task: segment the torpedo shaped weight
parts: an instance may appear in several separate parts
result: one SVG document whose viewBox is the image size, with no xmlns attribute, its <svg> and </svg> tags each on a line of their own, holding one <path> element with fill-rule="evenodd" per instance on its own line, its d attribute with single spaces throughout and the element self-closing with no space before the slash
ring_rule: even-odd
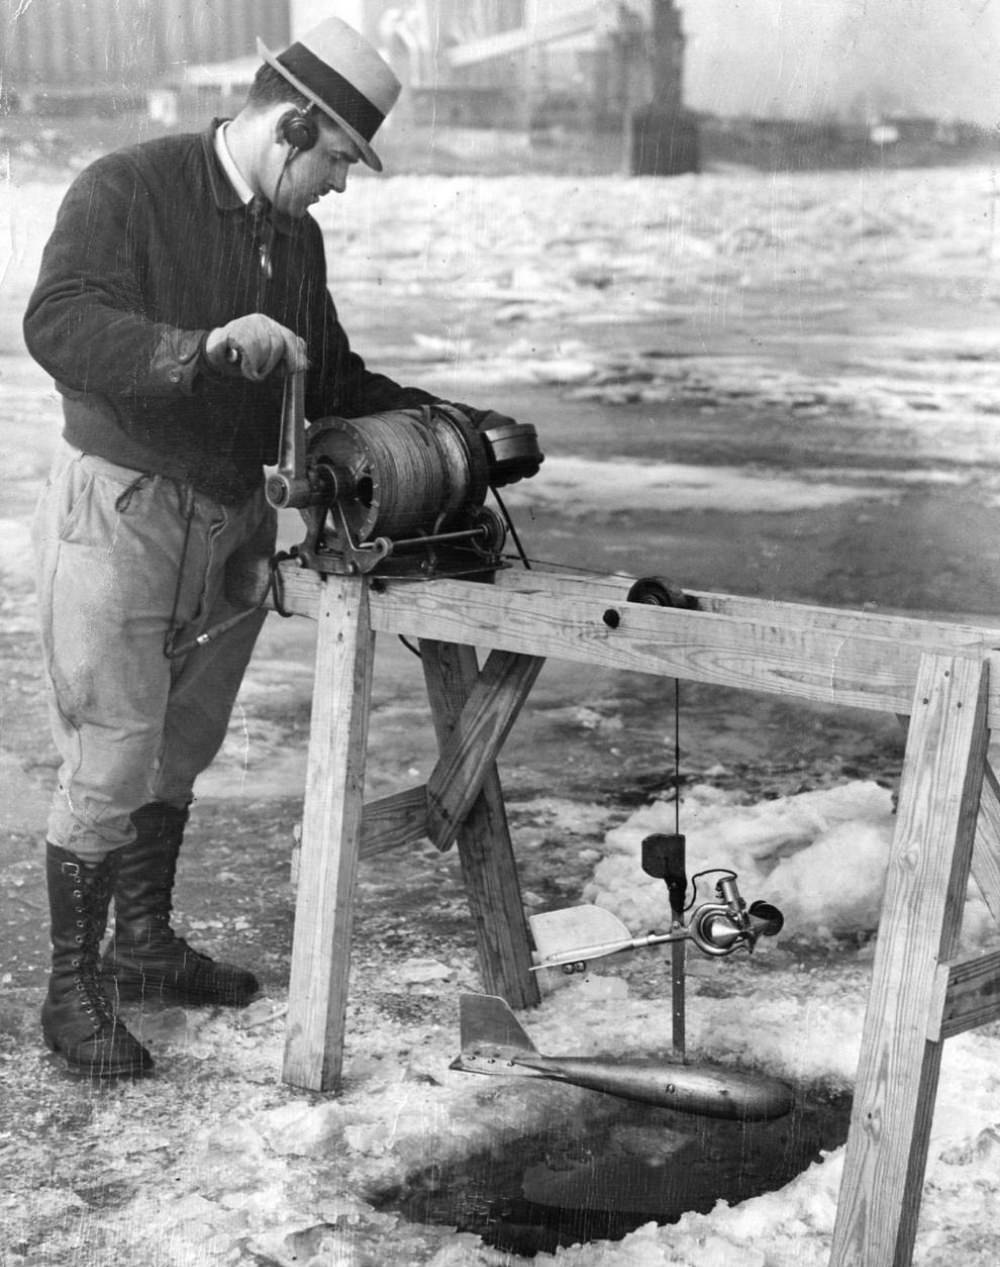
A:
<svg viewBox="0 0 1000 1267">
<path fill-rule="evenodd" d="M 610 1057 L 545 1056 L 539 1052 L 503 999 L 489 995 L 465 994 L 460 997 L 461 1052 L 450 1068 L 467 1072 L 509 1077 L 531 1077 L 569 1083 L 617 1097 L 704 1116 L 751 1121 L 777 1118 L 792 1110 L 794 1096 L 791 1088 L 780 1080 L 707 1064 L 684 1064 L 666 1060 L 633 1060 Z"/>
</svg>

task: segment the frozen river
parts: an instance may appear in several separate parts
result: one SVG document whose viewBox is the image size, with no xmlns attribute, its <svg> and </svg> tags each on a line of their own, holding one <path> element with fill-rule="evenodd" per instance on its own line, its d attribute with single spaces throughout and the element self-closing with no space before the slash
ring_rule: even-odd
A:
<svg viewBox="0 0 1000 1267">
<path fill-rule="evenodd" d="M 690 588 L 944 615 L 1000 618 L 1000 474 L 995 433 L 1000 413 L 1000 285 L 995 172 L 982 168 L 783 176 L 722 172 L 665 181 L 553 178 L 362 178 L 322 208 L 333 290 L 356 347 L 376 369 L 536 424 L 547 456 L 540 475 L 506 492 L 528 554 L 557 566 L 669 576 Z M 10 182 L 3 188 L 0 329 L 0 632 L 6 655 L 0 762 L 8 1032 L 2 1052 L 9 1105 L 10 1194 L 3 1216 L 34 1261 L 188 1264 L 301 1261 L 324 1245 L 335 1260 L 443 1267 L 498 1262 L 472 1235 L 408 1224 L 369 1205 L 370 1194 L 413 1173 L 602 1111 L 574 1094 L 503 1092 L 448 1070 L 457 1039 L 455 995 L 477 981 L 456 857 L 417 848 L 363 869 L 345 1090 L 319 1102 L 277 1086 L 292 910 L 287 858 L 302 788 L 313 674 L 310 624 L 269 619 L 221 757 L 199 788 L 198 822 L 181 896 L 183 916 L 213 953 L 254 951 L 268 992 L 248 1018 L 169 1010 L 144 1019 L 162 1076 L 104 1104 L 74 1095 L 32 1054 L 47 951 L 37 847 L 53 772 L 37 663 L 27 548 L 29 517 L 59 425 L 57 398 L 20 343 L 20 317 L 63 186 Z M 892 829 L 890 788 L 901 750 L 895 718 L 788 709 L 760 697 L 682 688 L 683 826 L 714 860 L 733 857 L 768 897 L 777 878 L 754 861 L 779 859 L 797 938 L 716 981 L 692 980 L 692 1044 L 720 1058 L 755 1062 L 804 1086 L 849 1086 L 855 1065 L 881 865 Z M 672 688 L 633 674 L 588 674 L 547 664 L 505 753 L 504 776 L 528 910 L 590 898 L 617 906 L 639 928 L 650 916 L 631 897 L 638 835 L 671 828 Z M 993 1030 L 955 1039 L 943 1074 L 916 1265 L 996 1264 L 996 1044 Z M 778 1192 L 660 1229 L 650 1223 L 619 1246 L 585 1246 L 557 1259 L 577 1267 L 700 1267 L 737 1260 L 763 1267 L 819 1267 L 826 1262 L 842 1156 L 838 1151 Z M 663 981 L 626 971 L 550 997 L 528 1025 L 544 1050 L 643 1050 L 663 1028 Z M 435 755 L 419 667 L 389 639 L 379 642 L 369 768 L 373 796 L 414 783 Z M 630 1132 L 622 1147 L 649 1151 L 649 1132 Z M 287 542 L 302 534 L 294 514 L 284 523 Z"/>
</svg>

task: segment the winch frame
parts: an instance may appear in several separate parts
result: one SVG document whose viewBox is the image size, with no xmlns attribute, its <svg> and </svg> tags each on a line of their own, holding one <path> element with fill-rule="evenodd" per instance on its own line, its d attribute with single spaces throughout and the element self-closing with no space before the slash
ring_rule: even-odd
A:
<svg viewBox="0 0 1000 1267">
<path fill-rule="evenodd" d="M 492 573 L 505 565 L 502 556 L 507 528 L 501 515 L 483 503 L 488 487 L 488 460 L 473 427 L 457 407 L 436 406 L 445 415 L 432 435 L 450 451 L 452 467 L 445 462 L 442 450 L 436 449 L 443 471 L 452 471 L 452 495 L 458 487 L 466 494 L 465 500 L 441 513 L 435 501 L 433 529 L 409 537 L 382 533 L 367 540 L 351 526 L 344 504 L 359 492 L 322 452 L 323 441 L 337 435 L 342 442 L 352 422 L 338 418 L 320 419 L 308 432 L 305 416 L 305 372 L 301 371 L 285 375 L 280 427 L 278 467 L 265 479 L 266 498 L 277 509 L 298 509 L 305 524 L 305 536 L 288 554 L 301 566 L 323 574 L 344 575 L 373 574 L 431 576 L 469 576 Z M 404 416 L 405 412 L 362 419 L 370 428 Z M 430 496 L 434 484 L 419 484 L 418 489 Z M 455 476 L 457 470 L 464 470 L 468 484 Z M 411 435 L 413 425 L 407 427 L 399 441 Z M 310 462 L 310 447 L 315 447 L 319 454 Z M 355 509 L 363 504 L 356 499 L 350 503 Z"/>
<path fill-rule="evenodd" d="M 491 585 L 444 578 L 417 584 L 318 574 L 287 563 L 280 565 L 283 609 L 318 621 L 313 718 L 310 736 L 283 1077 L 290 1084 L 321 1092 L 338 1086 L 342 1070 L 355 876 L 359 858 L 429 838 L 443 850 L 457 840 L 477 938 L 483 987 L 519 1009 L 538 1003 L 531 949 L 495 760 L 547 657 L 895 714 L 908 720 L 908 735 L 830 1261 L 832 1267 L 906 1267 L 912 1259 L 943 1041 L 1000 1018 L 1000 951 L 962 958 L 958 948 L 967 882 L 972 873 L 994 918 L 1000 920 L 1000 784 L 988 760 L 989 731 L 1000 724 L 1000 629 L 694 592 L 678 607 L 649 605 L 631 579 L 513 570 L 497 573 Z M 417 638 L 440 752 L 426 784 L 364 804 L 363 793 L 374 646 L 378 632 Z M 474 647 L 492 648 L 481 669 Z M 260 586 L 247 577 L 247 596 Z"/>
</svg>

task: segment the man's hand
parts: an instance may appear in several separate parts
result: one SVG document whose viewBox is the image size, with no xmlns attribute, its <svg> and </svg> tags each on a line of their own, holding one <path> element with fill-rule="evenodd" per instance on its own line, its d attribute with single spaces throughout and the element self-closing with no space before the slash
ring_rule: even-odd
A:
<svg viewBox="0 0 1000 1267">
<path fill-rule="evenodd" d="M 258 382 L 267 377 L 284 361 L 289 374 L 309 367 L 304 340 L 272 318 L 259 312 L 237 318 L 223 326 L 210 331 L 205 342 L 204 355 L 211 368 L 221 373 L 234 371 L 251 381 Z"/>
</svg>

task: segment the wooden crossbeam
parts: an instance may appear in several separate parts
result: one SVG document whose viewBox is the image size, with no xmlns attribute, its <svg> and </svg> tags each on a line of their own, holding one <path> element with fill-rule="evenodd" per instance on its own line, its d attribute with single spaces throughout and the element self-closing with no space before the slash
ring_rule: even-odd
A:
<svg viewBox="0 0 1000 1267">
<path fill-rule="evenodd" d="M 1000 1019 L 1000 950 L 964 958 L 939 965 L 937 991 L 939 997 L 943 994 L 939 1015 L 933 1017 L 928 1039 L 935 1042 Z"/>
<path fill-rule="evenodd" d="M 799 626 L 791 622 L 764 624 L 719 615 L 559 594 L 509 592 L 494 587 L 441 580 L 403 591 L 390 585 L 371 599 L 372 626 L 381 632 L 404 633 L 446 641 L 462 641 L 525 654 L 535 654 L 617 670 L 641 672 L 830 703 L 891 712 L 907 712 L 923 646 L 894 639 Z"/>
<path fill-rule="evenodd" d="M 755 597 L 684 589 L 683 593 L 704 613 L 730 617 L 755 625 L 782 625 L 873 637 L 882 637 L 930 648 L 1000 649 L 1000 627 L 947 620 L 922 618 L 875 611 L 861 611 Z M 624 602 L 636 581 L 634 577 L 616 574 L 600 576 L 583 573 L 560 573 L 510 568 L 498 572 L 492 582 L 495 588 L 523 593 L 581 594 Z"/>
<path fill-rule="evenodd" d="M 365 803 L 363 813 L 360 848 L 361 856 L 374 856 L 392 849 L 416 843 L 428 835 L 428 813 L 426 784 Z"/>
<path fill-rule="evenodd" d="M 628 670 L 859 708 L 907 715 L 921 655 L 931 649 L 981 658 L 1000 643 L 1000 628 L 819 608 L 808 605 L 695 594 L 707 610 L 693 611 L 648 606 L 625 601 L 631 578 L 580 578 L 544 572 L 509 569 L 498 573 L 495 585 L 441 579 L 420 584 L 383 582 L 370 599 L 373 629 L 577 662 L 615 670 Z M 285 608 L 308 617 L 315 614 L 318 577 L 286 563 L 281 569 Z M 1000 673 L 991 675 L 989 724 L 1000 728 Z"/>
<path fill-rule="evenodd" d="M 1000 650 L 1000 626 L 820 606 L 812 604 L 691 590 L 683 591 L 698 603 L 701 614 L 729 617 L 751 627 L 811 629 L 855 635 L 862 638 L 886 638 L 929 649 Z M 635 576 L 526 570 L 512 567 L 498 570 L 486 586 L 487 590 L 535 595 L 539 598 L 585 598 L 596 604 L 624 602 L 636 580 Z M 323 581 L 320 575 L 286 561 L 278 567 L 284 607 L 293 614 L 315 618 L 317 599 Z M 238 594 L 247 602 L 259 601 L 264 591 L 262 580 L 253 572 L 237 585 Z M 429 580 L 420 589 L 438 586 L 469 585 L 470 581 Z M 379 589 L 412 590 L 412 582 L 379 582 Z"/>
</svg>

